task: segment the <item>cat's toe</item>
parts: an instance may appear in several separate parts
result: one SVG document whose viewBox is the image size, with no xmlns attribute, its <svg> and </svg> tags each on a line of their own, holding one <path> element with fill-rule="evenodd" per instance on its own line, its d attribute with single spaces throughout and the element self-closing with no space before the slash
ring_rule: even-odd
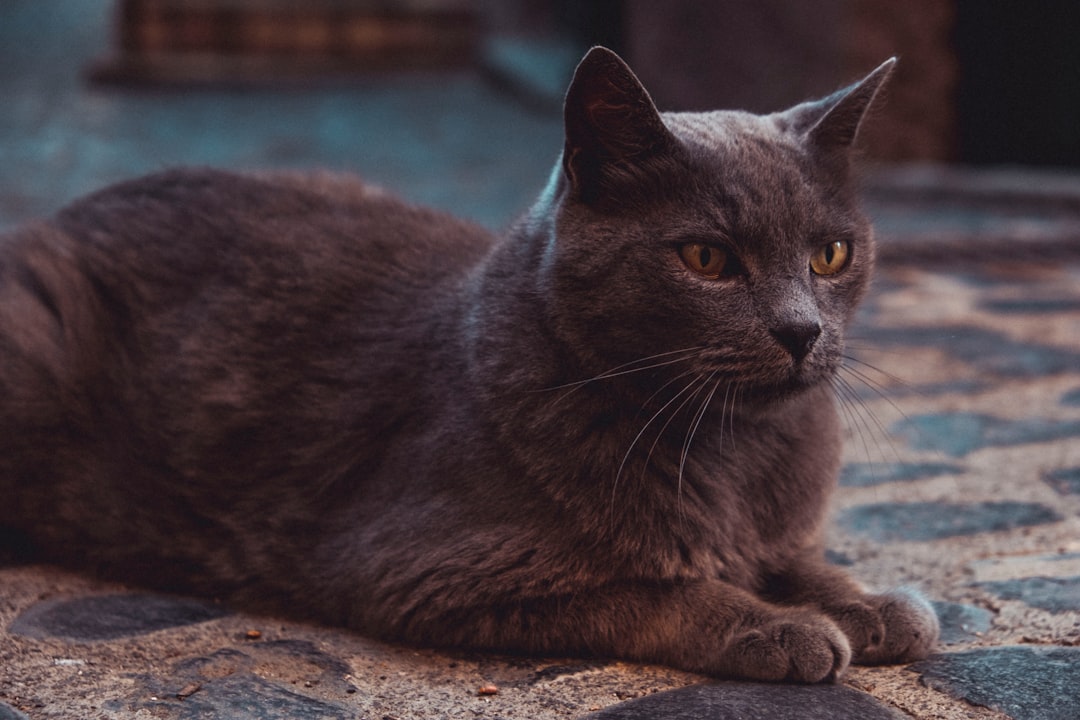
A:
<svg viewBox="0 0 1080 720">
<path fill-rule="evenodd" d="M 814 615 L 778 620 L 743 635 L 736 640 L 732 648 L 732 654 L 738 665 L 736 674 L 750 679 L 770 681 L 787 681 L 811 683 L 836 681 L 848 666 L 851 658 L 850 646 L 843 632 L 826 617 Z"/>
<path fill-rule="evenodd" d="M 856 652 L 855 662 L 862 664 L 910 663 L 926 657 L 937 643 L 939 635 L 939 622 L 933 607 L 919 592 L 909 589 L 898 589 L 879 595 L 870 596 L 866 599 L 876 610 L 884 627 L 884 636 L 881 642 Z"/>
<path fill-rule="evenodd" d="M 884 640 L 885 634 L 885 625 L 881 616 L 876 608 L 863 602 L 856 602 L 836 608 L 831 608 L 827 614 L 836 622 L 847 637 L 855 657 L 860 657 L 867 653 L 875 652 Z"/>
</svg>

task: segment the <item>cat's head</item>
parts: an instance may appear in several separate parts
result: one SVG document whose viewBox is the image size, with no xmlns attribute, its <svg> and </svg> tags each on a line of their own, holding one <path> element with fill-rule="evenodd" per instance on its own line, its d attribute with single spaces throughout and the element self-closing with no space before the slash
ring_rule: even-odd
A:
<svg viewBox="0 0 1080 720">
<path fill-rule="evenodd" d="M 764 117 L 736 111 L 660 114 L 632 71 L 611 51 L 594 47 L 579 65 L 565 102 L 566 141 L 561 163 L 531 218 L 547 218 L 540 280 L 557 333 L 580 348 L 583 362 L 596 370 L 692 347 L 694 368 L 763 392 L 783 394 L 827 380 L 841 362 L 844 330 L 869 282 L 874 256 L 871 228 L 859 211 L 849 177 L 849 157 L 860 122 L 895 61 L 885 63 L 862 81 L 827 98 Z"/>
</svg>

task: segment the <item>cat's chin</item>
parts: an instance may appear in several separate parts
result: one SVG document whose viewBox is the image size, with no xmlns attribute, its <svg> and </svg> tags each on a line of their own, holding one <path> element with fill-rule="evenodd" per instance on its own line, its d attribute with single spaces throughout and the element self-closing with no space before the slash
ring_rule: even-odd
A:
<svg viewBox="0 0 1080 720">
<path fill-rule="evenodd" d="M 746 397 L 752 397 L 757 401 L 767 403 L 783 403 L 829 383 L 829 377 L 817 374 L 809 375 L 798 374 L 778 383 L 756 383 L 751 381 L 743 385 L 740 393 Z"/>
</svg>

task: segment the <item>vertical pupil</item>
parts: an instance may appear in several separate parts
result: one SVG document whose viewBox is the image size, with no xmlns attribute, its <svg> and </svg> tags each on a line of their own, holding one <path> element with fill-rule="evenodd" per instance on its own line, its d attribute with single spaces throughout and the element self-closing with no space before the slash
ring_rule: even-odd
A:
<svg viewBox="0 0 1080 720">
<path fill-rule="evenodd" d="M 835 255 L 835 244 L 828 244 L 825 249 L 825 259 L 826 265 L 832 265 Z"/>
<path fill-rule="evenodd" d="M 711 261 L 712 252 L 710 248 L 706 247 L 702 247 L 699 255 L 699 259 L 702 267 L 708 267 Z"/>
</svg>

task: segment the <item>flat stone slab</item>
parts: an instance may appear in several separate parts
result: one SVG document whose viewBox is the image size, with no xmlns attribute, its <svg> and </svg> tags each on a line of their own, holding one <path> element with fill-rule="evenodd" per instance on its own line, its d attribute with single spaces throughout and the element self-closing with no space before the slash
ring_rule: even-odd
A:
<svg viewBox="0 0 1080 720">
<path fill-rule="evenodd" d="M 924 541 L 1014 529 L 1020 527 L 1052 523 L 1062 520 L 1060 515 L 1050 507 L 1035 503 L 1006 501 L 974 503 L 876 503 L 852 507 L 839 514 L 837 522 L 850 532 L 882 542 L 903 541 Z"/>
<path fill-rule="evenodd" d="M 223 677 L 205 684 L 191 683 L 165 697 L 150 696 L 154 699 L 134 705 L 110 704 L 110 710 L 124 712 L 149 712 L 151 717 L 175 720 L 203 720 L 207 718 L 227 718 L 231 720 L 291 720 L 298 718 L 317 720 L 351 720 L 357 716 L 345 708 L 302 695 L 253 675 Z"/>
<path fill-rule="evenodd" d="M 983 414 L 960 412 L 918 415 L 900 421 L 893 426 L 892 431 L 895 436 L 906 440 L 914 449 L 938 451 L 954 457 L 962 457 L 978 449 L 995 446 L 1008 446 L 1073 438 L 1080 438 L 1080 421 L 1057 421 L 1038 418 L 1014 421 Z M 1080 367 L 1079 355 L 1073 366 Z"/>
<path fill-rule="evenodd" d="M 1012 298 L 1010 299 L 995 299 L 980 301 L 978 307 L 991 312 L 1001 314 L 1053 314 L 1063 312 L 1073 312 L 1080 311 L 1080 298 Z"/>
<path fill-rule="evenodd" d="M 935 348 L 971 365 L 985 373 L 1013 378 L 1030 378 L 1074 371 L 1080 364 L 1080 354 L 1057 347 L 1015 340 L 1002 333 L 967 325 L 892 327 L 860 327 L 860 334 L 875 345 L 885 347 L 903 347 L 914 346 Z"/>
<path fill-rule="evenodd" d="M 6 703 L 0 702 L 0 720 L 29 720 L 27 716 Z"/>
<path fill-rule="evenodd" d="M 966 469 L 960 465 L 945 463 L 853 463 L 843 466 L 839 479 L 840 486 L 855 487 L 864 487 L 893 482 L 905 482 L 926 479 L 946 475 L 963 473 Z"/>
<path fill-rule="evenodd" d="M 944 644 L 957 644 L 976 640 L 980 634 L 990 629 L 994 615 L 986 609 L 966 604 L 943 602 L 931 602 L 933 607 L 939 619 L 941 632 L 940 641 Z"/>
<path fill-rule="evenodd" d="M 1080 467 L 1070 467 L 1052 471 L 1044 474 L 1042 479 L 1056 491 L 1062 495 L 1080 494 Z"/>
<path fill-rule="evenodd" d="M 339 659 L 317 649 L 312 642 L 291 640 L 253 643 L 242 651 L 232 648 L 223 648 L 211 654 L 182 660 L 163 673 L 136 676 L 135 689 L 127 700 L 107 702 L 107 709 L 120 713 L 148 713 L 151 717 L 181 720 L 200 720 L 204 718 L 228 718 L 232 720 L 286 720 L 292 718 L 311 718 L 321 720 L 343 720 L 355 717 L 354 711 L 326 697 L 346 698 L 357 690 L 344 679 L 349 675 L 350 667 Z M 270 680 L 257 674 L 256 670 L 275 679 Z"/>
<path fill-rule="evenodd" d="M 1025 578 L 979 583 L 979 586 L 1004 599 L 1021 601 L 1030 606 L 1056 613 L 1071 612 L 1080 612 L 1080 577 L 1031 577 Z M 1080 683 L 1080 668 L 1078 668 L 1077 682 Z"/>
<path fill-rule="evenodd" d="M 946 693 L 953 697 L 1003 712 L 1015 720 L 1076 720 L 1080 715 L 1080 648 L 1008 646 L 937 655 L 911 666 L 912 670 L 920 673 L 922 682 L 929 687 Z"/>
<path fill-rule="evenodd" d="M 140 635 L 160 630 L 203 622 L 230 614 L 227 610 L 199 600 L 144 593 L 123 594 L 47 600 L 34 605 L 16 618 L 9 627 L 11 633 L 34 638 L 56 637 L 76 641 L 100 641 Z"/>
<path fill-rule="evenodd" d="M 836 720 L 840 718 L 857 718 L 861 720 L 900 720 L 906 716 L 876 700 L 867 694 L 842 685 L 820 685 L 808 686 L 721 682 L 693 686 L 655 694 L 609 707 L 586 717 L 592 720 L 710 720 Z"/>
</svg>

